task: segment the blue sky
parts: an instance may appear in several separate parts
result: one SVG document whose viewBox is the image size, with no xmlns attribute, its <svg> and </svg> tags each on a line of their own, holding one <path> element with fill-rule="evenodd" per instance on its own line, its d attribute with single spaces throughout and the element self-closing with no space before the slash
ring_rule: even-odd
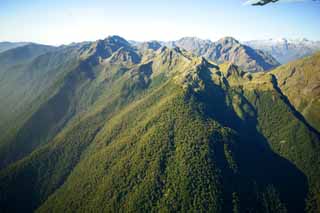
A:
<svg viewBox="0 0 320 213">
<path fill-rule="evenodd" d="M 296 0 L 290 3 L 286 0 L 281 3 L 272 4 L 262 7 L 243 6 L 244 0 L 50 0 L 0 0 L 0 41 L 30 41 L 56 45 L 82 41 L 100 39 L 110 35 L 118 35 L 131 40 L 173 40 L 185 36 L 195 36 L 205 39 L 215 40 L 225 36 L 232 36 L 240 40 L 264 39 L 273 38 L 306 38 L 314 40 L 320 40 L 320 2 L 314 2 L 310 0 Z"/>
</svg>

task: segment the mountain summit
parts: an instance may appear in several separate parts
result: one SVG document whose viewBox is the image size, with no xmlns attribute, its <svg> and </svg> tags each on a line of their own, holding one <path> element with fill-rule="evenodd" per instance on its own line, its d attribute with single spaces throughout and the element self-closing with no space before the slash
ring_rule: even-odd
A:
<svg viewBox="0 0 320 213">
<path fill-rule="evenodd" d="M 198 38 L 192 37 L 186 37 L 176 41 L 167 43 L 168 46 L 177 46 L 185 49 L 199 56 L 203 56 L 211 60 L 220 64 L 226 62 L 231 62 L 237 65 L 244 70 L 252 72 L 261 71 L 266 71 L 276 67 L 280 64 L 270 55 L 261 51 L 253 49 L 250 47 L 242 44 L 234 38 L 230 37 L 226 37 L 221 39 L 216 42 L 213 42 L 209 40 L 202 40 Z"/>
<path fill-rule="evenodd" d="M 318 95 L 317 81 L 311 79 L 309 68 L 318 74 L 318 69 L 314 69 L 319 60 L 319 55 L 280 68 L 270 72 L 249 72 L 240 67 L 241 57 L 254 51 L 231 38 L 227 38 L 214 43 L 201 40 L 201 46 L 206 46 L 206 52 L 219 61 L 216 65 L 206 57 L 196 55 L 177 45 L 172 48 L 151 43 L 134 46 L 120 37 L 108 37 L 107 39 L 55 48 L 44 48 L 39 44 L 34 54 L 19 52 L 24 57 L 16 57 L 16 48 L 0 53 L 0 69 L 0 201 L 0 212 L 194 212 L 315 212 L 319 211 L 320 196 L 320 135 L 312 115 L 316 115 Z M 307 97 L 300 102 L 295 99 L 296 94 L 303 93 Z M 306 80 L 301 80 L 303 74 Z"/>
</svg>

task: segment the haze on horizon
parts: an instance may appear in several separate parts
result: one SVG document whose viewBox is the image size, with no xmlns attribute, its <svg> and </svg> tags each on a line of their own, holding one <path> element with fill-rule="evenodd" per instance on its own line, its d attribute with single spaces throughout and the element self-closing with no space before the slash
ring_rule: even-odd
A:
<svg viewBox="0 0 320 213">
<path fill-rule="evenodd" d="M 100 39 L 110 35 L 119 35 L 127 39 L 140 41 L 149 40 L 175 40 L 185 36 L 194 36 L 206 39 L 215 40 L 225 36 L 231 36 L 243 41 L 248 40 L 275 38 L 307 38 L 313 40 L 320 40 L 320 30 L 318 22 L 320 18 L 320 3 L 309 0 L 301 1 L 286 1 L 261 7 L 244 6 L 244 0 L 204 0 L 196 3 L 191 0 L 163 0 L 158 2 L 143 0 L 132 1 L 128 0 L 111 1 L 93 0 L 89 1 L 83 0 L 73 0 L 65 1 L 61 0 L 51 1 L 32 0 L 28 1 L 18 0 L 1 0 L 0 5 L 0 41 L 27 41 L 55 45 Z"/>
</svg>

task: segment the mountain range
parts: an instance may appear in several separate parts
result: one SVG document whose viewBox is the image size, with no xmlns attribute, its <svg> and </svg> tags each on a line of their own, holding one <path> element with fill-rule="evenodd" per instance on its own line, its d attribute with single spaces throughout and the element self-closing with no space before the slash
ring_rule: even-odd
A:
<svg viewBox="0 0 320 213">
<path fill-rule="evenodd" d="M 198 56 L 203 56 L 217 63 L 222 63 L 225 61 L 231 61 L 242 68 L 252 72 L 269 70 L 279 65 L 279 63 L 284 64 L 312 55 L 318 51 L 320 51 L 320 41 L 314 41 L 306 39 L 283 39 L 256 40 L 240 42 L 231 37 L 225 37 L 215 42 L 209 40 L 205 40 L 195 37 L 185 37 L 176 41 L 158 42 L 160 45 L 171 47 L 179 47 L 191 52 Z M 131 41 L 132 45 L 138 45 L 142 43 Z"/>
<path fill-rule="evenodd" d="M 252 72 L 269 70 L 279 65 L 279 63 L 284 64 L 294 61 L 313 54 L 320 50 L 320 41 L 313 41 L 305 38 L 301 39 L 289 39 L 283 38 L 279 39 L 257 40 L 239 42 L 235 39 L 231 37 L 225 37 L 215 42 L 209 40 L 205 40 L 195 37 L 185 37 L 178 40 L 165 42 L 161 41 L 139 42 L 131 40 L 129 43 L 134 46 L 143 45 L 147 43 L 155 45 L 154 47 L 159 48 L 159 46 L 178 47 L 182 48 L 195 54 L 198 56 L 203 56 L 217 63 L 222 63 L 225 61 L 230 61 L 242 68 Z M 25 42 L 0 42 L 0 52 L 13 48 L 26 45 L 31 43 Z"/>
<path fill-rule="evenodd" d="M 10 49 L 15 48 L 21 46 L 27 45 L 29 43 L 25 42 L 0 42 L 0 53 Z"/>
<path fill-rule="evenodd" d="M 8 49 L 0 53 L 0 169 L 0 212 L 221 212 L 320 212 L 320 206 L 320 101 L 320 53 L 281 66 L 270 54 L 242 44 L 236 40 L 228 37 L 215 42 L 187 38 L 165 44 L 156 41 L 139 43 L 129 42 L 120 36 L 110 36 L 105 39 L 56 47 L 36 44 L 28 44 Z"/>
<path fill-rule="evenodd" d="M 225 37 L 215 42 L 208 40 L 202 40 L 198 38 L 192 37 L 186 37 L 177 41 L 169 42 L 164 44 L 170 47 L 179 47 L 191 52 L 198 56 L 202 56 L 207 58 L 219 64 L 223 63 L 227 61 L 231 62 L 243 69 L 252 72 L 271 70 L 280 64 L 278 61 L 270 55 L 260 50 L 254 49 L 248 46 L 242 44 L 234 38 L 230 37 Z"/>
<path fill-rule="evenodd" d="M 315 53 L 320 50 L 320 41 L 313 41 L 306 39 L 287 39 L 284 38 L 280 39 L 258 40 L 249 41 L 244 43 L 249 46 L 253 47 L 253 48 L 262 50 L 270 54 L 275 58 L 281 63 L 284 64 L 304 57 L 309 56 Z"/>
</svg>

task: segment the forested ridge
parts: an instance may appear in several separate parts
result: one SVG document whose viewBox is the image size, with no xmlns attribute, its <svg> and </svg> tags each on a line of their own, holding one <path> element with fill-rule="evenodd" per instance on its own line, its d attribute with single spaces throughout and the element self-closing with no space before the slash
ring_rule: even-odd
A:
<svg viewBox="0 0 320 213">
<path fill-rule="evenodd" d="M 280 67 L 272 71 L 251 73 L 228 61 L 216 63 L 177 47 L 171 48 L 151 43 L 135 46 L 117 35 L 102 40 L 59 47 L 37 46 L 21 46 L 0 53 L 0 93 L 0 129 L 2 133 L 0 137 L 0 212 L 204 212 L 320 212 L 320 138 L 318 121 L 319 87 L 315 86 L 320 74 L 319 54 Z M 295 96 L 300 95 L 300 87 L 307 88 L 304 92 L 306 98 L 298 102 Z M 301 81 L 301 74 L 311 80 Z M 17 53 L 22 60 L 16 59 Z"/>
</svg>

